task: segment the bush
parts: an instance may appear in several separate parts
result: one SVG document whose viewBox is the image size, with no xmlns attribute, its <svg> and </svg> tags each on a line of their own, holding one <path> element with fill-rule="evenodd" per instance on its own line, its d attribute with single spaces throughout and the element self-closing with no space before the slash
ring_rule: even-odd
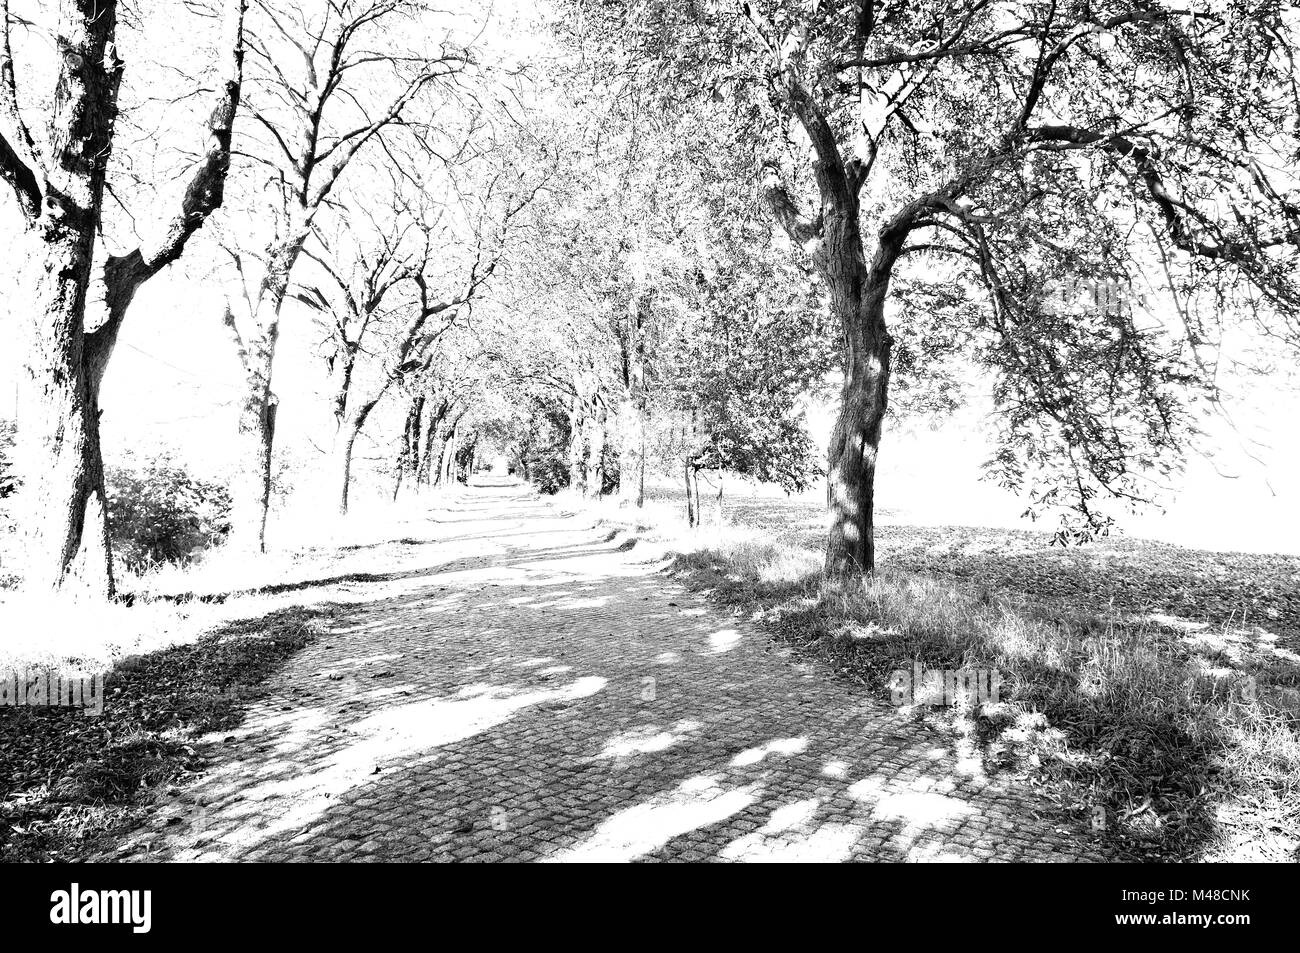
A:
<svg viewBox="0 0 1300 953">
<path fill-rule="evenodd" d="M 11 495 L 17 490 L 17 479 L 13 464 L 13 449 L 15 441 L 15 426 L 12 421 L 0 420 L 0 501 Z"/>
<path fill-rule="evenodd" d="M 139 466 L 109 468 L 106 477 L 111 526 L 115 554 L 128 570 L 138 571 L 163 562 L 185 562 L 221 541 L 230 530 L 230 495 L 225 487 L 193 478 L 184 470 L 165 458 L 156 458 Z"/>
<path fill-rule="evenodd" d="M 516 441 L 517 460 L 525 478 L 535 485 L 541 493 L 552 494 L 569 485 L 571 478 L 567 458 L 570 429 L 566 409 L 558 401 L 534 398 Z"/>
<path fill-rule="evenodd" d="M 531 453 L 524 461 L 526 476 L 542 494 L 554 494 L 569 484 L 570 476 L 567 462 L 561 453 L 544 450 Z"/>
</svg>

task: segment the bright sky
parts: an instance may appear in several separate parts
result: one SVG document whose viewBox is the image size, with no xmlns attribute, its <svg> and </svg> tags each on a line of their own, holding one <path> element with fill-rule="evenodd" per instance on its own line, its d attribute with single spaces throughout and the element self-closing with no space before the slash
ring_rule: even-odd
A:
<svg viewBox="0 0 1300 953">
<path fill-rule="evenodd" d="M 1194 548 L 1300 554 L 1300 447 L 1295 439 L 1295 421 L 1300 418 L 1300 393 L 1261 387 L 1244 399 L 1234 414 L 1235 430 L 1222 420 L 1205 422 L 1207 435 L 1202 453 L 1192 454 L 1163 513 L 1156 509 L 1120 519 L 1120 529 L 1131 535 L 1158 539 Z M 1019 518 L 1027 504 L 1017 496 L 981 479 L 981 465 L 992 453 L 991 429 L 986 420 L 991 405 L 979 401 L 932 429 L 922 425 L 906 427 L 887 421 L 881 445 L 877 493 L 877 506 L 897 513 L 890 520 L 930 525 L 972 525 L 1035 528 L 1035 524 Z M 812 429 L 824 448 L 836 408 L 827 405 L 811 414 Z"/>
</svg>

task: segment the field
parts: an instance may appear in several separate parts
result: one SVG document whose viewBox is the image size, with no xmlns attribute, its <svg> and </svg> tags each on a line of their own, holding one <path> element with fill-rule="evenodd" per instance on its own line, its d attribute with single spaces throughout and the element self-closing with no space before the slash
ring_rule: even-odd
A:
<svg viewBox="0 0 1300 953">
<path fill-rule="evenodd" d="M 1048 532 L 981 527 L 907 525 L 886 509 L 877 518 L 878 561 L 882 565 L 1038 599 L 1057 600 L 1074 608 L 1136 616 L 1194 631 L 1212 632 L 1293 652 L 1300 651 L 1300 556 L 1204 551 L 1119 535 L 1078 547 L 1055 547 Z M 748 495 L 724 502 L 725 521 L 790 545 L 818 550 L 825 540 L 823 499 L 818 493 L 786 498 L 751 491 Z M 668 503 L 678 502 L 672 489 L 658 488 L 653 498 Z"/>
</svg>

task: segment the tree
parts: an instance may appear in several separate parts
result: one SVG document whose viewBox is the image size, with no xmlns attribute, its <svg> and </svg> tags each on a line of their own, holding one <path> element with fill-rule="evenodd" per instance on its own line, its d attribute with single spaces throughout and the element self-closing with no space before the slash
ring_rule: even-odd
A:
<svg viewBox="0 0 1300 953">
<path fill-rule="evenodd" d="M 25 227 L 31 280 L 29 304 L 20 316 L 26 333 L 18 451 L 22 480 L 19 514 L 27 561 L 26 581 L 31 587 L 57 589 L 69 584 L 105 596 L 115 592 L 99 428 L 98 392 L 132 299 L 143 284 L 180 256 L 189 238 L 222 203 L 234 121 L 240 106 L 243 77 L 245 0 L 227 0 L 223 3 L 217 90 L 205 130 L 207 143 L 186 177 L 181 194 L 133 249 L 121 254 L 99 248 L 96 241 L 106 226 L 105 189 L 115 151 L 120 88 L 127 68 L 118 52 L 116 0 L 60 0 L 56 24 L 57 78 L 41 141 L 31 132 L 16 76 L 44 74 L 45 69 L 16 70 L 13 51 L 10 0 L 0 0 L 0 176 L 12 190 Z M 104 316 L 92 326 L 86 315 L 93 285 L 103 292 Z"/>
<path fill-rule="evenodd" d="M 772 214 L 820 276 L 843 335 L 843 389 L 829 454 L 827 575 L 840 577 L 874 569 L 874 477 L 895 352 L 887 311 L 895 278 L 913 263 L 951 262 L 986 289 L 989 300 L 974 331 L 975 357 L 996 373 L 1010 444 L 998 455 L 1002 471 L 1015 480 L 1039 473 L 1054 482 L 1046 492 L 1088 509 L 1099 493 L 1133 497 L 1147 467 L 1176 452 L 1181 440 L 1177 394 L 1190 378 L 1176 347 L 1138 326 L 1131 306 L 1089 312 L 1086 328 L 1042 310 L 1045 284 L 1063 278 L 1121 281 L 1148 238 L 1195 260 L 1204 277 L 1231 270 L 1271 313 L 1284 316 L 1298 301 L 1293 279 L 1298 219 L 1294 182 L 1282 171 L 1296 151 L 1297 115 L 1293 26 L 1278 5 L 1226 2 L 1200 13 L 1152 3 L 881 2 L 877 0 L 663 2 L 582 3 L 589 34 L 618 37 L 638 62 L 657 64 L 653 77 L 667 105 L 691 95 L 729 104 L 736 144 L 750 152 Z M 1056 236 L 1038 231 L 1054 222 Z"/>
<path fill-rule="evenodd" d="M 398 181 L 393 181 L 394 208 L 386 223 L 362 209 L 340 217 L 336 234 L 328 238 L 318 226 L 314 233 L 319 252 L 308 246 L 303 252 L 323 275 L 322 286 L 298 284 L 290 292 L 299 301 L 326 316 L 326 360 L 334 379 L 334 413 L 338 427 L 334 448 L 340 514 L 347 513 L 352 458 L 355 442 L 377 405 L 406 374 L 430 370 L 437 343 L 472 306 L 474 299 L 495 272 L 506 249 L 511 224 L 542 187 L 520 180 L 508 186 L 498 171 L 471 200 L 433 204 L 428 194 L 412 200 L 403 196 Z M 377 347 L 383 362 L 367 388 L 356 393 L 362 355 Z M 445 296 L 436 296 L 434 285 L 460 284 Z"/>
<path fill-rule="evenodd" d="M 724 190 L 713 195 L 708 244 L 696 246 L 702 253 L 692 284 L 688 320 L 677 324 L 678 338 L 665 347 L 663 412 L 682 420 L 680 443 L 674 447 L 686 482 L 688 523 L 696 526 L 703 518 L 698 486 L 701 470 L 717 471 L 716 515 L 721 521 L 723 471 L 742 474 L 796 493 L 807 488 L 812 478 L 823 474 L 804 420 L 805 399 L 822 391 L 834 358 L 815 282 L 772 243 L 771 232 L 751 211 L 727 205 L 729 197 Z"/>
<path fill-rule="evenodd" d="M 330 202 L 341 177 L 363 149 L 374 142 L 384 148 L 383 134 L 392 129 L 415 126 L 425 140 L 437 137 L 429 122 L 412 123 L 409 117 L 417 105 L 436 113 L 436 102 L 419 103 L 464 70 L 472 60 L 468 51 L 445 31 L 441 42 L 429 42 L 436 10 L 419 0 L 329 0 L 321 5 L 284 5 L 257 0 L 251 43 L 249 112 L 260 134 L 243 153 L 258 173 L 250 177 L 260 186 L 253 199 L 271 212 L 262 211 L 260 224 L 271 232 L 261 252 L 251 258 L 261 265 L 242 322 L 231 315 L 228 321 L 247 378 L 239 425 L 238 470 L 233 488 L 233 546 L 262 552 L 272 483 L 271 465 L 276 413 L 272 374 L 282 308 L 289 293 L 292 272 L 322 211 Z M 238 263 L 242 272 L 251 257 L 239 251 Z"/>
</svg>

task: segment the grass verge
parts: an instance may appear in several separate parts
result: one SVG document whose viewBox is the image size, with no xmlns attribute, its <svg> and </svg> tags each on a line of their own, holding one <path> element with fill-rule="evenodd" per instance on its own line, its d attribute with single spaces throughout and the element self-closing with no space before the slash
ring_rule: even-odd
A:
<svg viewBox="0 0 1300 953">
<path fill-rule="evenodd" d="M 688 584 L 766 628 L 774 637 L 821 661 L 880 699 L 889 699 L 890 674 L 919 662 L 926 670 L 992 669 L 1003 677 L 999 703 L 960 707 L 912 706 L 907 715 L 937 723 L 958 736 L 990 772 L 1012 772 L 1035 786 L 1064 812 L 1090 826 L 1122 856 L 1150 860 L 1296 860 L 1300 856 L 1300 716 L 1293 702 L 1300 684 L 1300 668 L 1265 644 L 1226 653 L 1209 638 L 1188 639 L 1186 630 L 1090 607 L 1036 600 L 981 586 L 886 568 L 850 590 L 823 585 L 820 553 L 739 527 L 687 532 L 676 517 L 666 520 L 604 505 L 594 511 L 599 518 L 640 530 L 674 556 L 670 569 Z"/>
</svg>

